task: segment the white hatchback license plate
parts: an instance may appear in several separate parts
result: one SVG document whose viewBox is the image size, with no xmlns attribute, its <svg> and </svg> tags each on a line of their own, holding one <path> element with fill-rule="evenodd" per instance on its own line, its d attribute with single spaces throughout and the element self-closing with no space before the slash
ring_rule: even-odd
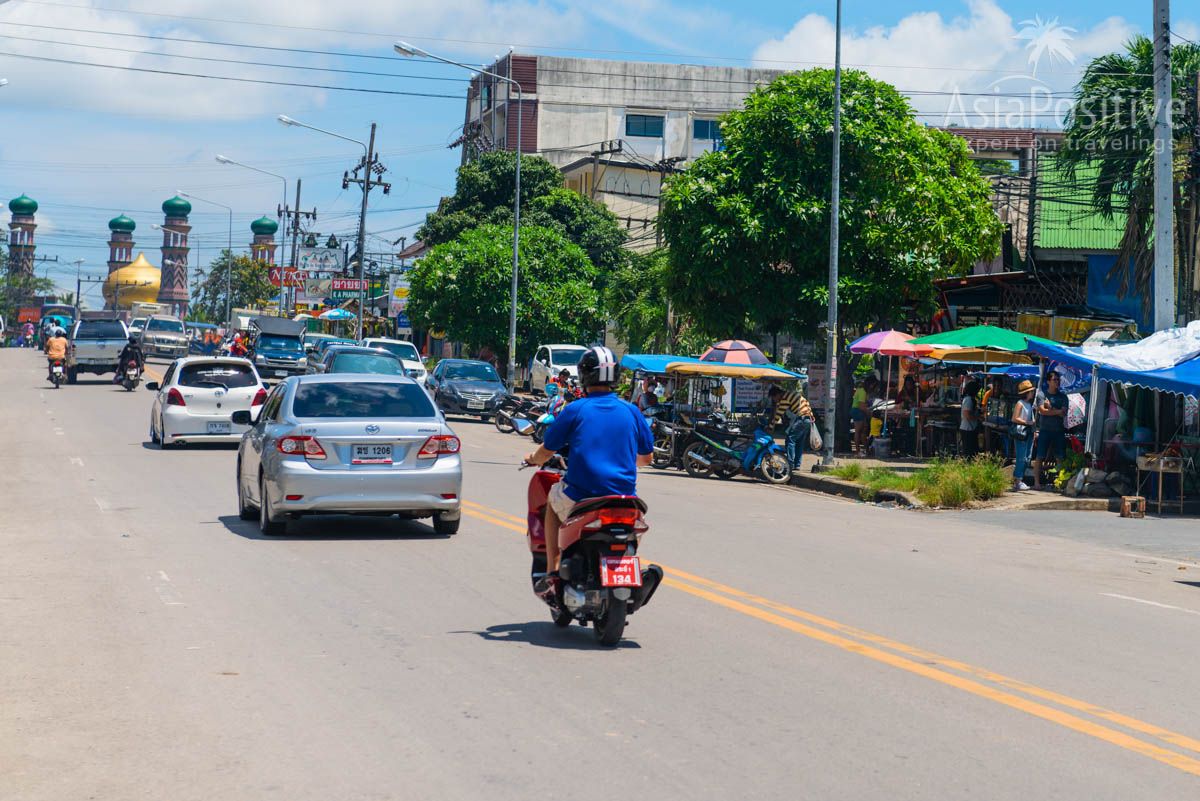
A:
<svg viewBox="0 0 1200 801">
<path fill-rule="evenodd" d="M 485 403 L 481 400 L 467 400 L 467 409 L 479 409 L 481 410 L 485 408 Z"/>
<path fill-rule="evenodd" d="M 393 445 L 363 444 L 353 444 L 352 449 L 352 464 L 393 464 Z"/>
<path fill-rule="evenodd" d="M 227 422 L 207 422 L 207 434 L 227 434 L 231 433 L 231 423 Z"/>
<path fill-rule="evenodd" d="M 277 370 L 273 372 L 275 377 L 287 377 L 288 373 L 284 370 Z"/>
</svg>

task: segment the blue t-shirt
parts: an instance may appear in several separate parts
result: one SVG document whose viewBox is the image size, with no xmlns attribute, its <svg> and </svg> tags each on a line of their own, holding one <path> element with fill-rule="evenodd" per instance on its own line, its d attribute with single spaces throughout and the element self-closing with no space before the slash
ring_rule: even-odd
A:
<svg viewBox="0 0 1200 801">
<path fill-rule="evenodd" d="M 614 392 L 587 396 L 567 405 L 546 432 L 543 445 L 549 450 L 558 451 L 565 446 L 570 446 L 565 494 L 576 501 L 599 496 L 636 494 L 637 456 L 653 453 L 653 437 L 646 419 L 635 406 L 621 399 Z"/>
</svg>

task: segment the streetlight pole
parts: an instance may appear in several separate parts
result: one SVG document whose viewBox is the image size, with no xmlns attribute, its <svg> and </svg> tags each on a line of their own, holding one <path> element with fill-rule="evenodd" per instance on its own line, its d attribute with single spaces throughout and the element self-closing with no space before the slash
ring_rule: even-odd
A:
<svg viewBox="0 0 1200 801">
<path fill-rule="evenodd" d="M 517 313 L 517 304 L 519 281 L 520 196 L 521 180 L 522 148 L 523 92 L 520 83 L 510 77 L 442 57 L 402 41 L 394 44 L 394 50 L 399 54 L 406 57 L 422 57 L 460 67 L 474 73 L 488 76 L 509 84 L 516 89 L 518 101 L 517 130 L 517 139 L 515 151 L 514 229 L 510 305 L 509 336 L 508 380 L 510 393 L 515 389 Z"/>
<path fill-rule="evenodd" d="M 77 259 L 73 262 L 77 269 L 76 284 L 76 291 L 74 300 L 77 310 L 82 310 L 81 297 L 80 299 L 81 289 L 81 266 L 85 263 L 85 259 Z"/>
<path fill-rule="evenodd" d="M 837 410 L 837 363 L 839 252 L 841 95 L 841 39 L 842 1 L 836 0 L 836 11 L 832 151 L 829 262 L 829 301 L 827 325 L 827 342 L 826 373 L 827 391 L 825 401 L 825 446 L 821 462 L 827 466 L 834 463 Z"/>
<path fill-rule="evenodd" d="M 282 183 L 281 223 L 283 232 L 282 241 L 280 245 L 283 256 L 280 260 L 283 267 L 282 262 L 288 258 L 287 238 L 288 234 L 288 221 L 282 218 L 282 210 L 287 208 L 288 200 L 288 180 L 283 176 L 246 164 L 228 158 L 219 154 L 214 157 L 218 163 L 236 166 L 280 179 Z M 280 293 L 280 315 L 284 315 L 284 299 L 286 295 L 288 283 L 287 278 L 288 271 L 284 268 L 281 272 Z M 293 261 L 290 265 L 292 273 L 294 273 L 296 265 Z"/>
<path fill-rule="evenodd" d="M 199 201 L 225 209 L 228 213 L 228 251 L 226 290 L 226 325 L 232 327 L 232 277 L 234 266 L 232 244 L 233 210 L 230 206 L 185 192 L 181 190 L 177 193 L 182 197 Z"/>
<path fill-rule="evenodd" d="M 365 257 L 365 226 L 369 192 L 371 187 L 374 162 L 374 146 L 377 124 L 372 122 L 368 144 L 356 139 L 300 122 L 285 115 L 280 115 L 276 118 L 281 124 L 291 127 L 300 127 L 360 145 L 364 150 L 364 172 L 362 182 L 363 191 L 360 212 L 360 219 L 357 240 L 358 258 L 359 306 L 357 324 L 357 339 L 361 341 L 363 336 L 363 320 L 366 309 L 366 286 L 364 269 Z"/>
</svg>

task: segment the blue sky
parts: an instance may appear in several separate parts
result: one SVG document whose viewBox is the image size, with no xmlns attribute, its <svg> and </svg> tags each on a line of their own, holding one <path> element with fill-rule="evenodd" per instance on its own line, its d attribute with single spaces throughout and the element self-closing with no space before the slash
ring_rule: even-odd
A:
<svg viewBox="0 0 1200 801">
<path fill-rule="evenodd" d="M 770 0 L 741 4 L 653 0 L 610 0 L 603 4 L 549 0 L 347 0 L 341 4 L 261 0 L 250 7 L 237 0 L 178 0 L 168 6 L 137 0 L 0 0 L 0 76 L 11 81 L 0 93 L 0 194 L 5 200 L 25 192 L 40 201 L 39 253 L 62 259 L 49 273 L 64 287 L 74 288 L 74 259 L 85 258 L 84 273 L 104 273 L 108 219 L 124 211 L 138 221 L 137 244 L 157 265 L 161 202 L 180 188 L 234 207 L 234 248 L 247 246 L 250 220 L 274 212 L 282 191 L 278 180 L 214 162 L 218 153 L 304 182 L 303 208 L 318 210 L 317 231 L 349 236 L 355 227 L 356 193 L 340 189 L 340 176 L 362 153 L 354 145 L 276 123 L 278 113 L 364 140 L 371 121 L 379 123 L 379 145 L 394 188 L 391 196 L 372 195 L 371 251 L 413 231 L 427 209 L 452 188 L 459 151 L 446 149 L 462 120 L 465 73 L 455 68 L 392 58 L 391 42 L 399 36 L 456 59 L 482 64 L 505 50 L 638 60 L 799 66 L 831 59 L 833 4 Z M 910 92 L 926 122 L 941 122 L 952 92 L 988 92 L 1020 80 L 1059 94 L 1070 90 L 1081 64 L 1149 27 L 1150 1 L 1132 6 L 1112 0 L 1041 2 L 996 0 L 905 2 L 846 2 L 846 59 Z M 247 78 L 455 96 L 448 99 L 236 83 L 65 64 L 62 60 Z M 1068 27 L 1068 60 L 1031 64 L 1019 34 L 1024 20 L 1036 17 Z M 194 242 L 205 265 L 227 241 L 227 212 L 196 201 Z M 1196 11 L 1176 4 L 1176 31 L 1200 39 Z M 326 55 L 218 46 L 215 41 L 354 55 Z M 289 68 L 227 63 L 232 60 L 287 64 Z M 330 70 L 357 70 L 390 75 L 351 75 Z"/>
</svg>

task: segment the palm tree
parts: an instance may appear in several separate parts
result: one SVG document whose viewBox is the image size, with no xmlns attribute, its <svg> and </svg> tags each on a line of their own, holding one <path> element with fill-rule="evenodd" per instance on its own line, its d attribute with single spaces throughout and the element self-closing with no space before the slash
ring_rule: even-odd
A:
<svg viewBox="0 0 1200 801">
<path fill-rule="evenodd" d="M 1123 213 L 1126 217 L 1116 263 L 1108 279 L 1119 278 L 1117 297 L 1125 297 L 1131 289 L 1140 294 L 1147 312 L 1151 304 L 1150 281 L 1153 271 L 1153 172 L 1154 144 L 1153 42 L 1142 35 L 1129 40 L 1124 51 L 1098 57 L 1089 64 L 1076 90 L 1076 102 L 1067 120 L 1062 151 L 1068 178 L 1073 180 L 1078 165 L 1095 165 L 1098 169 L 1091 200 L 1096 211 L 1110 220 Z M 1191 193 L 1180 191 L 1197 124 L 1194 114 L 1175 114 L 1173 134 L 1176 159 L 1175 213 L 1178 254 L 1189 253 L 1193 246 L 1190 221 L 1195 200 Z M 1200 67 L 1200 46 L 1189 44 L 1173 47 L 1171 61 L 1176 110 L 1182 107 Z"/>
</svg>

